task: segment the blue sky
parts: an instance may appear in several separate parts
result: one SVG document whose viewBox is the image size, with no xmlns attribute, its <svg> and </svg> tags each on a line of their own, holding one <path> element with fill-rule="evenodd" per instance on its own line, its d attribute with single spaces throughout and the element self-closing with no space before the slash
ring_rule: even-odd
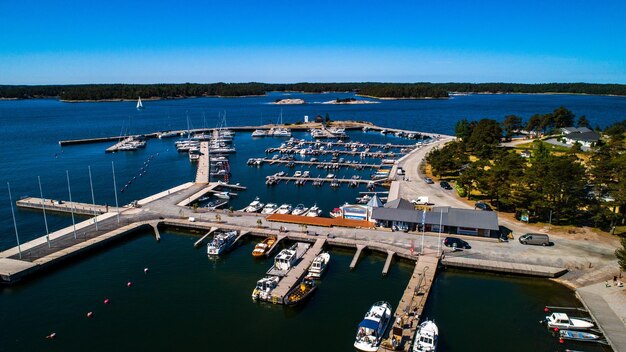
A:
<svg viewBox="0 0 626 352">
<path fill-rule="evenodd" d="M 590 1 L 520 1 L 513 4 L 506 1 L 333 1 L 135 1 L 129 0 L 83 1 L 20 1 L 0 0 L 0 84 L 139 83 L 176 82 L 286 82 L 375 81 L 398 82 L 569 82 L 626 83 L 626 2 L 614 0 L 599 3 Z"/>
</svg>

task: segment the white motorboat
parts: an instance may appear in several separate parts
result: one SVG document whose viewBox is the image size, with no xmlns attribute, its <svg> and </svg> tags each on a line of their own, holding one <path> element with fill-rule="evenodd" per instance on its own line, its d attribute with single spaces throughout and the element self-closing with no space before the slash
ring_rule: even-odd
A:
<svg viewBox="0 0 626 352">
<path fill-rule="evenodd" d="M 305 171 L 302 173 L 302 177 L 304 178 L 308 178 L 310 177 L 310 173 L 309 171 Z"/>
<path fill-rule="evenodd" d="M 293 209 L 292 214 L 295 215 L 303 215 L 308 209 L 303 204 L 299 204 Z"/>
<path fill-rule="evenodd" d="M 207 246 L 207 255 L 219 255 L 230 248 L 234 242 L 237 236 L 237 231 L 230 231 L 229 232 L 221 233 L 216 234 L 211 242 Z"/>
<path fill-rule="evenodd" d="M 255 300 L 261 299 L 262 300 L 268 300 L 271 296 L 271 292 L 278 284 L 281 278 L 274 276 L 268 276 L 257 281 L 256 287 L 253 291 L 252 295 L 252 299 Z"/>
<path fill-rule="evenodd" d="M 416 331 L 412 352 L 435 352 L 436 350 L 438 338 L 438 328 L 434 321 L 427 320 L 421 323 Z"/>
<path fill-rule="evenodd" d="M 242 210 L 245 212 L 253 213 L 258 212 L 264 207 L 264 203 L 261 203 L 258 197 L 256 197 L 254 201 L 253 201 L 245 208 Z"/>
<path fill-rule="evenodd" d="M 218 192 L 213 195 L 217 198 L 224 199 L 230 199 L 231 195 L 228 191 L 223 191 L 225 192 Z"/>
<path fill-rule="evenodd" d="M 311 217 L 318 217 L 320 216 L 322 212 L 320 208 L 315 204 L 309 209 L 309 210 L 306 214 L 306 216 Z"/>
<path fill-rule="evenodd" d="M 256 130 L 252 132 L 252 137 L 265 137 L 269 135 L 268 130 L 258 129 L 256 129 Z"/>
<path fill-rule="evenodd" d="M 297 254 L 297 244 L 294 244 L 291 248 L 281 250 L 276 256 L 274 260 L 274 267 L 269 270 L 275 269 L 281 271 L 289 271 L 295 264 L 298 259 Z"/>
<path fill-rule="evenodd" d="M 590 320 L 585 318 L 571 318 L 565 313 L 556 313 L 556 312 L 546 317 L 545 322 L 549 328 L 553 328 L 575 330 L 586 330 L 590 329 L 594 327 L 594 323 Z"/>
<path fill-rule="evenodd" d="M 362 351 L 371 352 L 377 351 L 384 336 L 384 334 L 391 320 L 391 305 L 383 300 L 374 304 L 366 314 L 363 320 L 359 324 L 354 346 L 357 349 Z"/>
<path fill-rule="evenodd" d="M 296 170 L 293 177 L 300 177 L 302 176 L 302 172 L 298 170 L 297 172 Z"/>
<path fill-rule="evenodd" d="M 327 179 L 331 179 L 335 178 L 335 175 L 331 173 L 329 173 L 326 177 Z"/>
<path fill-rule="evenodd" d="M 277 204 L 273 203 L 267 203 L 260 213 L 265 214 L 273 214 L 278 208 Z"/>
<path fill-rule="evenodd" d="M 292 210 L 292 206 L 289 204 L 283 204 L 277 209 L 276 213 L 279 214 L 290 214 Z"/>
<path fill-rule="evenodd" d="M 272 132 L 272 135 L 276 137 L 291 137 L 291 132 L 289 129 L 283 128 L 274 128 Z"/>
<path fill-rule="evenodd" d="M 320 278 L 326 269 L 329 263 L 330 259 L 330 255 L 327 251 L 318 255 L 313 261 L 310 267 L 308 272 L 308 276 L 315 278 Z"/>
<path fill-rule="evenodd" d="M 329 214 L 331 218 L 338 218 L 343 216 L 341 208 L 334 208 Z"/>
</svg>

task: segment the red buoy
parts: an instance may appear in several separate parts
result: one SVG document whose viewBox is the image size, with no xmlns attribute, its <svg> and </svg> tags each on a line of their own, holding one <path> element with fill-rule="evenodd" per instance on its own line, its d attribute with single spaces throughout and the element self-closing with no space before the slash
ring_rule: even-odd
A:
<svg viewBox="0 0 626 352">
<path fill-rule="evenodd" d="M 148 270 L 147 266 L 145 269 L 144 267 L 144 274 L 147 274 Z"/>
<path fill-rule="evenodd" d="M 564 341 L 561 337 L 559 340 L 559 343 L 563 344 L 564 342 Z"/>
<path fill-rule="evenodd" d="M 556 332 L 560 331 L 559 330 L 558 326 L 557 328 L 556 326 L 553 330 Z"/>
<path fill-rule="evenodd" d="M 105 304 L 109 304 L 109 299 L 107 298 L 105 298 L 103 302 Z"/>
<path fill-rule="evenodd" d="M 132 282 L 129 281 L 127 284 L 127 287 L 131 287 L 132 286 Z"/>
<path fill-rule="evenodd" d="M 87 313 L 87 317 L 90 318 L 93 316 L 93 311 L 92 313 L 91 311 Z"/>
<path fill-rule="evenodd" d="M 547 307 L 545 307 L 544 310 L 544 312 L 549 312 L 549 308 Z"/>
</svg>

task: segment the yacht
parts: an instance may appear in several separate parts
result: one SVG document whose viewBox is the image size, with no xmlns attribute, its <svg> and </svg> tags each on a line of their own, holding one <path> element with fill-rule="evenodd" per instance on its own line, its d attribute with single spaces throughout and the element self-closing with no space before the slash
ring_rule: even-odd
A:
<svg viewBox="0 0 626 352">
<path fill-rule="evenodd" d="M 140 97 L 138 97 L 138 100 L 136 105 L 136 109 L 139 110 L 144 109 L 142 102 Z"/>
<path fill-rule="evenodd" d="M 216 234 L 211 242 L 207 246 L 207 255 L 219 255 L 230 248 L 234 242 L 237 236 L 237 231 L 230 231 L 229 232 L 221 233 Z"/>
<path fill-rule="evenodd" d="M 308 209 L 303 204 L 299 204 L 293 209 L 292 214 L 295 215 L 303 215 Z"/>
<path fill-rule="evenodd" d="M 311 217 L 318 217 L 320 216 L 322 212 L 320 208 L 315 204 L 312 206 L 306 214 L 306 216 Z"/>
<path fill-rule="evenodd" d="M 275 128 L 273 131 L 272 135 L 276 137 L 291 137 L 291 132 L 289 129 L 283 128 Z"/>
<path fill-rule="evenodd" d="M 364 318 L 359 324 L 354 346 L 357 349 L 361 351 L 372 352 L 377 351 L 384 336 L 384 334 L 391 320 L 391 305 L 381 300 L 373 305 L 366 314 Z"/>
<path fill-rule="evenodd" d="M 230 199 L 231 196 L 229 192 L 227 191 L 223 191 L 225 192 L 218 192 L 213 195 L 217 198 L 224 199 Z"/>
<path fill-rule="evenodd" d="M 292 210 L 292 206 L 289 204 L 283 204 L 277 209 L 276 213 L 279 214 L 290 214 Z"/>
<path fill-rule="evenodd" d="M 427 320 L 421 323 L 416 331 L 412 352 L 435 352 L 436 350 L 438 338 L 438 328 L 434 321 Z"/>
<path fill-rule="evenodd" d="M 273 214 L 278 208 L 277 204 L 273 203 L 269 203 L 265 205 L 261 212 L 263 214 Z"/>
<path fill-rule="evenodd" d="M 308 276 L 315 278 L 320 278 L 326 269 L 329 263 L 330 259 L 330 253 L 325 252 L 318 255 L 313 261 L 310 267 L 308 272 Z"/>
<path fill-rule="evenodd" d="M 275 269 L 281 271 L 288 271 L 294 266 L 297 259 L 298 261 L 296 247 L 297 249 L 297 244 L 294 244 L 293 246 L 287 249 L 281 250 L 274 260 L 274 267 L 269 270 Z"/>
<path fill-rule="evenodd" d="M 334 208 L 329 214 L 331 218 L 337 218 L 342 217 L 342 212 L 341 208 Z"/>
<path fill-rule="evenodd" d="M 257 198 L 256 196 L 255 200 L 250 203 L 247 207 L 243 209 L 244 212 L 255 213 L 260 211 L 264 207 L 264 203 L 261 203 L 258 196 Z"/>
<path fill-rule="evenodd" d="M 268 132 L 268 130 L 258 129 L 256 129 L 256 130 L 252 132 L 252 137 L 265 137 L 269 135 Z"/>
<path fill-rule="evenodd" d="M 573 330 L 586 330 L 590 329 L 594 327 L 594 323 L 590 320 L 585 318 L 571 318 L 565 313 L 556 313 L 556 312 L 547 317 L 546 315 L 545 322 L 549 329 L 550 328 L 566 329 Z"/>
<path fill-rule="evenodd" d="M 271 291 L 276 288 L 281 278 L 274 276 L 268 276 L 257 281 L 256 287 L 253 291 L 252 295 L 252 299 L 256 301 L 257 299 L 265 300 L 269 300 L 271 296 Z"/>
<path fill-rule="evenodd" d="M 297 172 L 296 170 L 293 176 L 294 177 L 300 177 L 302 176 L 302 172 L 298 170 Z"/>
</svg>

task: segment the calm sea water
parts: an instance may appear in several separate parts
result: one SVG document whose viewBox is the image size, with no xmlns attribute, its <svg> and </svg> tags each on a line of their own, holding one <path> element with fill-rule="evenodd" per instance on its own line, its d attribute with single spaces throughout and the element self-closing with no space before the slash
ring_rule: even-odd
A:
<svg viewBox="0 0 626 352">
<path fill-rule="evenodd" d="M 354 327 L 371 303 L 384 298 L 395 306 L 412 270 L 408 265 L 395 266 L 388 278 L 380 277 L 384 258 L 369 255 L 353 273 L 347 271 L 351 253 L 338 251 L 333 257 L 333 267 L 314 300 L 302 309 L 294 310 L 251 304 L 248 299 L 255 282 L 269 266 L 268 262 L 254 262 L 249 254 L 253 244 L 249 243 L 218 263 L 208 262 L 203 251 L 191 248 L 194 237 L 171 233 L 158 245 L 148 235 L 121 242 L 117 246 L 49 271 L 40 277 L 0 290 L 0 350 L 100 350 L 220 348 L 274 350 L 298 348 L 307 351 L 322 348 L 340 351 L 350 350 Z M 134 177 L 138 177 L 120 197 L 121 205 L 194 179 L 195 169 L 185 154 L 177 154 L 172 140 L 150 140 L 146 149 L 128 153 L 104 154 L 107 143 L 59 148 L 58 140 L 115 135 L 128 128 L 133 133 L 186 128 L 188 115 L 193 127 L 215 127 L 219 122 L 218 113 L 226 112 L 228 125 L 249 125 L 276 121 L 282 110 L 285 122 L 294 122 L 306 115 L 328 114 L 334 119 L 368 120 L 379 125 L 451 134 L 457 118 L 500 118 L 509 114 L 529 115 L 546 112 L 563 105 L 601 127 L 626 118 L 626 98 L 559 95 L 473 95 L 444 100 L 390 101 L 365 105 L 327 105 L 315 104 L 351 94 L 293 94 L 287 96 L 304 99 L 311 104 L 279 107 L 267 103 L 288 95 L 278 94 L 247 98 L 208 98 L 146 102 L 144 111 L 136 111 L 133 102 L 68 104 L 52 100 L 0 101 L 0 162 L 0 180 L 11 183 L 14 198 L 39 195 L 37 176 L 41 177 L 44 197 L 68 199 L 66 169 L 70 175 L 73 199 L 90 203 L 88 165 L 92 170 L 96 204 L 114 204 L 111 162 L 115 162 L 118 188 Z M 537 325 L 544 304 L 576 305 L 572 292 L 547 281 L 448 271 L 438 277 L 427 311 L 441 325 L 444 350 L 461 351 L 510 350 L 559 350 L 560 346 Z M 317 204 L 325 211 L 357 197 L 359 189 L 301 188 L 289 184 L 267 189 L 263 177 L 283 169 L 277 166 L 246 167 L 247 158 L 263 156 L 265 148 L 279 145 L 280 139 L 253 139 L 247 134 L 236 135 L 237 154 L 231 158 L 233 181 L 250 186 L 232 205 L 240 209 L 257 196 L 266 201 Z M 22 242 L 46 233 L 42 213 L 18 210 L 16 216 Z M 16 245 L 7 190 L 0 192 L 0 249 Z M 393 137 L 353 132 L 351 137 L 362 141 L 409 143 Z M 49 215 L 49 230 L 59 229 L 72 223 L 68 216 Z M 147 174 L 138 178 L 140 166 L 153 155 Z M 60 338 L 52 342 L 42 338 L 51 331 L 58 331 Z M 509 326 L 515 334 L 503 333 L 497 326 Z M 104 307 L 100 301 L 109 296 L 114 304 Z M 95 319 L 85 320 L 84 314 L 92 309 Z M 355 171 L 338 171 L 337 175 L 352 175 Z M 145 265 L 151 268 L 149 276 L 142 275 Z M 129 279 L 136 283 L 131 289 L 124 285 Z M 312 168 L 312 176 L 326 173 Z"/>
</svg>

